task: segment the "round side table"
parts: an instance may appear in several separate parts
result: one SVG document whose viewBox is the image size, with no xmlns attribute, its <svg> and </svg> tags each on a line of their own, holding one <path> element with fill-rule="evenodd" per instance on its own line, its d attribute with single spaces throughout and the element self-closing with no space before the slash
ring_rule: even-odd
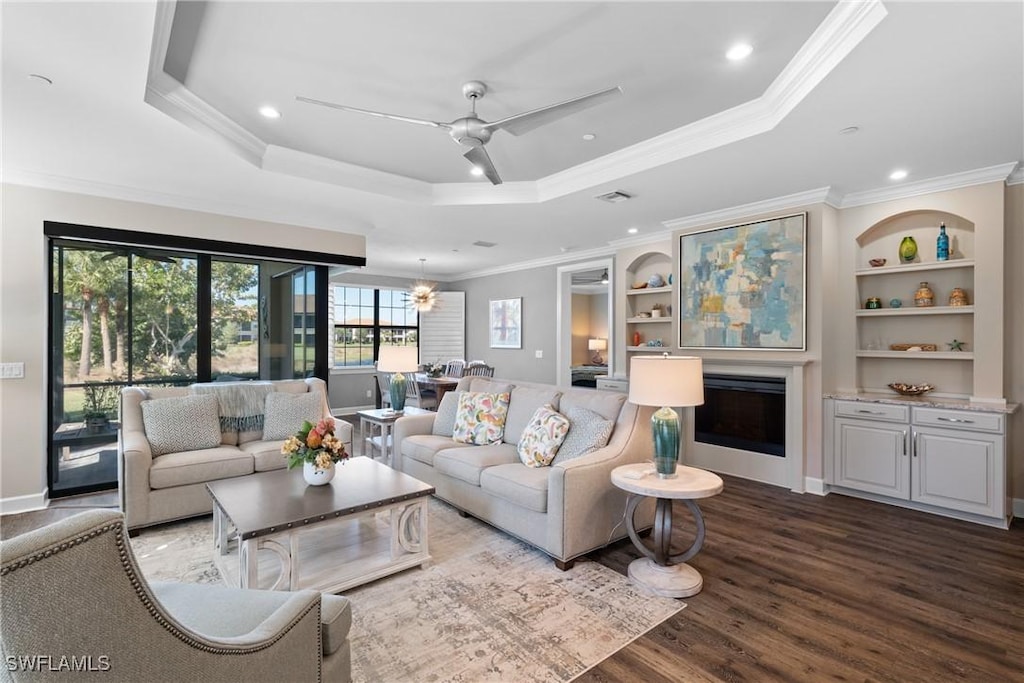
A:
<svg viewBox="0 0 1024 683">
<path fill-rule="evenodd" d="M 702 590 L 703 580 L 698 571 L 685 563 L 700 551 L 705 537 L 705 527 L 703 517 L 695 500 L 716 495 L 723 490 L 723 481 L 718 475 L 704 470 L 678 465 L 675 478 L 662 479 L 657 476 L 651 463 L 636 463 L 615 468 L 611 474 L 612 484 L 630 493 L 626 509 L 626 521 L 629 537 L 644 556 L 629 564 L 628 575 L 637 584 L 657 595 L 676 598 L 693 596 Z M 681 500 L 689 507 L 696 524 L 696 536 L 692 545 L 684 551 L 676 554 L 671 553 L 672 500 Z M 634 518 L 636 510 L 646 497 L 653 497 L 657 499 L 653 535 L 653 550 L 644 544 L 636 531 Z"/>
</svg>

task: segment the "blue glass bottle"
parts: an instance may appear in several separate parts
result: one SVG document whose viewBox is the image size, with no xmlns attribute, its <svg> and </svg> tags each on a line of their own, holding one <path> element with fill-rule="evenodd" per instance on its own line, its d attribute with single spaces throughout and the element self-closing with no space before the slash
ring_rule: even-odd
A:
<svg viewBox="0 0 1024 683">
<path fill-rule="evenodd" d="M 946 233 L 945 223 L 940 223 L 940 232 L 937 241 L 937 261 L 945 261 L 949 259 L 949 239 Z"/>
</svg>

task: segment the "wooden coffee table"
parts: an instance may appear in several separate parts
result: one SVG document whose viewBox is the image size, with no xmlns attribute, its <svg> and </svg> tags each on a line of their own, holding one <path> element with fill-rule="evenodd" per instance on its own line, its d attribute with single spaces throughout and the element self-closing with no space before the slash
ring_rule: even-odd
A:
<svg viewBox="0 0 1024 683">
<path fill-rule="evenodd" d="M 356 456 L 339 465 L 332 483 L 322 486 L 307 486 L 300 470 L 279 470 L 211 482 L 206 486 L 214 502 L 214 560 L 226 584 L 237 587 L 282 590 L 314 589 L 335 593 L 428 562 L 428 498 L 436 490 L 431 486 L 369 458 Z"/>
</svg>

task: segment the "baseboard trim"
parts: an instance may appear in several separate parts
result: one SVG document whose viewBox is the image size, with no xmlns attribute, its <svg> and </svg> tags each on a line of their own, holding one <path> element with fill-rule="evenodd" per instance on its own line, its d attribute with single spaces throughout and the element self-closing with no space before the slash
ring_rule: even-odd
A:
<svg viewBox="0 0 1024 683">
<path fill-rule="evenodd" d="M 371 410 L 376 409 L 376 405 L 370 404 L 371 405 L 353 406 L 331 408 L 332 415 L 336 417 L 343 415 L 350 415 L 362 410 Z"/>
<path fill-rule="evenodd" d="M 824 480 L 820 478 L 805 477 L 805 492 L 816 495 L 823 496 L 828 494 L 829 490 L 826 485 Z"/>
<path fill-rule="evenodd" d="M 44 488 L 40 493 L 4 498 L 0 498 L 0 515 L 14 514 L 44 509 L 48 506 L 48 489 Z"/>
<path fill-rule="evenodd" d="M 1012 500 L 1012 512 L 1014 518 L 1024 518 L 1024 499 L 1016 498 Z"/>
</svg>

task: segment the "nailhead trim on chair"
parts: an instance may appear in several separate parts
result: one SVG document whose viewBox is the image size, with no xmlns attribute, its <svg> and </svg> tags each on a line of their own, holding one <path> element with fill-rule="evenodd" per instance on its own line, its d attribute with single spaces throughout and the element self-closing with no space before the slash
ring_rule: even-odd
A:
<svg viewBox="0 0 1024 683">
<path fill-rule="evenodd" d="M 93 539 L 105 533 L 113 531 L 118 549 L 120 561 L 128 576 L 134 591 L 153 618 L 170 633 L 178 639 L 194 648 L 213 654 L 242 655 L 260 651 L 274 644 L 305 618 L 308 612 L 315 609 L 317 613 L 317 647 L 322 649 L 322 618 L 320 601 L 316 602 L 298 616 L 272 639 L 262 644 L 245 648 L 230 649 L 210 644 L 196 638 L 165 617 L 161 609 L 157 607 L 148 589 L 137 573 L 125 540 L 124 521 L 118 521 L 91 530 L 79 536 L 0 568 L 0 576 L 6 575 Z M 318 660 L 318 680 L 322 680 L 322 651 Z"/>
</svg>

